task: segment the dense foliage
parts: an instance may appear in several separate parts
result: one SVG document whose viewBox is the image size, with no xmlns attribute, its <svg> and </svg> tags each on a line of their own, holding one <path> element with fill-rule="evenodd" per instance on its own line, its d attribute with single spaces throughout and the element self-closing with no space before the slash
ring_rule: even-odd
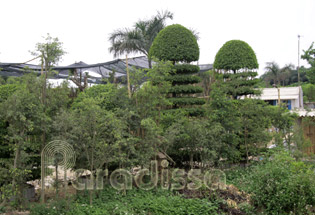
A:
<svg viewBox="0 0 315 215">
<path fill-rule="evenodd" d="M 235 72 L 241 69 L 250 69 L 248 70 L 257 69 L 258 67 L 258 63 L 256 57 L 256 56 L 253 50 L 246 42 L 238 40 L 232 40 L 225 43 L 216 54 L 215 59 L 213 66 L 216 69 Z"/>
<path fill-rule="evenodd" d="M 260 77 L 261 80 L 265 82 L 265 87 L 270 87 L 274 85 L 274 84 L 278 86 L 286 86 L 296 84 L 298 83 L 298 73 L 297 71 L 292 64 L 288 64 L 283 67 L 281 67 L 275 62 L 270 62 L 266 64 L 265 70 L 266 70 L 264 74 Z M 303 83 L 308 81 L 308 79 L 306 75 L 306 72 L 304 67 L 303 67 L 299 69 L 300 78 L 300 82 Z"/>
<path fill-rule="evenodd" d="M 90 205 L 84 196 L 80 197 L 80 196 L 69 204 L 65 202 L 60 202 L 53 204 L 49 207 L 42 205 L 37 205 L 31 209 L 31 215 L 47 215 L 45 214 L 58 215 L 62 214 L 69 215 L 104 215 L 137 214 L 141 215 L 152 214 L 158 215 L 169 214 L 176 214 L 180 215 L 191 214 L 218 214 L 218 205 L 206 199 L 198 200 L 200 199 L 188 199 L 178 195 L 174 195 L 172 192 L 165 190 L 146 191 L 140 190 L 132 190 L 125 195 L 122 194 L 111 188 L 107 188 L 100 193 L 98 199 L 95 201 L 93 206 Z"/>
<path fill-rule="evenodd" d="M 304 84 L 301 86 L 303 91 L 303 98 L 304 102 L 315 102 L 315 84 L 308 83 L 310 84 Z"/>
<path fill-rule="evenodd" d="M 195 65 L 185 64 L 175 64 L 177 62 L 184 62 L 188 63 L 199 59 L 199 48 L 196 39 L 191 31 L 180 25 L 171 25 L 162 30 L 155 39 L 150 50 L 150 55 L 159 59 L 166 60 L 174 62 L 175 65 L 173 70 L 166 79 L 168 81 L 173 85 L 169 90 L 169 101 L 172 105 L 171 108 L 176 109 L 181 108 L 185 110 L 187 115 L 194 116 L 198 116 L 198 112 L 202 115 L 202 111 L 193 110 L 199 108 L 196 106 L 205 104 L 204 99 L 196 98 L 196 94 L 203 92 L 203 87 L 193 85 L 201 81 L 200 77 L 193 75 L 199 72 L 199 67 Z"/>
<path fill-rule="evenodd" d="M 161 60 L 168 60 L 174 62 L 186 62 L 188 63 L 193 61 L 197 61 L 199 58 L 199 47 L 196 39 L 192 32 L 186 28 L 178 24 L 174 24 L 166 27 L 157 35 L 150 49 L 149 57 L 155 57 Z"/>
<path fill-rule="evenodd" d="M 246 42 L 238 40 L 232 40 L 225 43 L 220 49 L 217 53 L 215 59 L 213 66 L 216 71 L 224 74 L 222 84 L 224 87 L 226 93 L 236 99 L 243 96 L 254 94 L 259 94 L 259 92 L 255 87 L 259 81 L 259 80 L 255 78 L 258 75 L 256 71 L 252 71 L 258 68 L 258 64 L 255 53 L 252 49 Z"/>
<path fill-rule="evenodd" d="M 41 189 L 41 200 L 48 204 L 36 204 L 31 209 L 31 214 L 222 214 L 289 214 L 305 214 L 314 212 L 314 166 L 307 165 L 305 152 L 309 142 L 303 135 L 303 126 L 314 122 L 309 119 L 297 124 L 298 116 L 282 107 L 274 107 L 258 99 L 253 99 L 248 95 L 260 93 L 256 88 L 258 82 L 256 70 L 258 65 L 255 53 L 247 43 L 236 40 L 227 42 L 219 51 L 216 57 L 214 70 L 200 74 L 199 66 L 188 64 L 199 59 L 199 49 L 196 39 L 191 31 L 180 25 L 171 25 L 160 32 L 154 41 L 150 53 L 151 57 L 157 57 L 151 69 L 143 70 L 133 68 L 129 70 L 128 86 L 109 83 L 102 85 L 88 86 L 86 81 L 78 80 L 78 90 L 70 88 L 66 82 L 57 87 L 52 87 L 47 80 L 49 72 L 38 76 L 31 74 L 16 78 L 0 79 L 0 210 L 5 210 L 29 208 L 29 204 L 24 195 L 27 181 L 40 178 L 40 152 L 50 141 L 57 140 L 65 141 L 73 147 L 76 157 L 74 169 L 87 169 L 90 173 L 81 179 L 86 181 L 85 191 L 79 191 L 70 198 L 62 196 L 62 187 L 59 180 L 50 175 L 53 181 L 48 193 L 57 195 L 47 199 Z M 169 182 L 180 182 L 173 178 L 169 178 L 165 181 L 159 178 L 156 183 L 166 189 L 141 190 L 135 179 L 135 189 L 127 189 L 124 185 L 120 191 L 108 187 L 97 189 L 91 181 L 100 173 L 112 173 L 115 169 L 122 168 L 136 174 L 138 167 L 149 168 L 151 160 L 167 160 L 159 163 L 158 174 L 165 175 L 163 164 L 168 163 L 169 170 L 199 170 L 203 172 L 208 170 L 242 165 L 251 167 L 237 171 L 226 170 L 228 182 L 234 184 L 244 192 L 232 190 L 231 186 L 226 190 L 219 189 L 214 192 L 203 186 L 198 190 L 190 191 L 187 187 L 195 183 L 187 183 L 186 188 L 180 191 L 173 191 Z M 35 49 L 50 73 L 51 66 L 57 63 L 64 53 L 60 42 L 48 36 L 47 40 L 51 43 L 37 45 Z M 138 22 L 136 33 L 142 33 L 144 38 L 151 40 L 155 35 L 145 35 L 155 29 L 150 29 L 152 22 Z M 312 102 L 314 89 L 312 84 L 303 85 L 308 100 Z M 129 52 L 131 47 L 119 47 L 119 41 L 113 49 L 115 53 Z M 270 73 L 274 73 L 273 82 L 279 84 L 282 80 L 271 67 Z M 56 153 L 53 165 L 58 176 L 58 161 L 60 154 Z M 152 19 L 163 27 L 165 18 L 172 14 L 167 14 L 162 20 Z M 306 54 L 312 66 L 311 48 Z M 283 152 L 274 154 L 269 145 Z M 52 48 L 49 53 L 42 48 Z M 149 177 L 143 177 L 144 181 L 150 181 Z M 117 180 L 123 180 L 123 176 L 119 175 Z M 203 91 L 205 97 L 199 96 Z"/>
<path fill-rule="evenodd" d="M 236 185 L 245 191 L 251 193 L 252 197 L 251 198 L 253 203 L 256 207 L 257 212 L 261 210 L 268 214 L 313 214 L 315 211 L 314 204 L 315 206 L 315 186 L 314 182 L 315 178 L 314 167 L 301 161 L 296 161 L 289 153 L 282 150 L 276 150 L 275 152 L 263 157 L 263 161 L 248 168 L 238 168 L 227 171 L 227 176 L 228 182 Z"/>
<path fill-rule="evenodd" d="M 167 19 L 172 19 L 174 14 L 168 11 L 158 12 L 158 14 L 149 19 L 144 20 L 140 20 L 134 24 L 133 29 L 126 28 L 124 29 L 118 29 L 109 35 L 109 40 L 111 44 L 109 51 L 114 54 L 114 57 L 117 57 L 123 54 L 136 53 L 140 53 L 148 56 L 150 48 L 154 40 L 157 35 L 166 25 L 165 23 Z M 148 59 L 149 66 L 151 69 L 151 61 L 152 60 Z"/>
<path fill-rule="evenodd" d="M 303 56 L 302 54 L 302 59 L 304 59 L 309 63 L 311 67 L 310 68 L 306 70 L 308 79 L 310 83 L 315 84 L 315 50 L 313 46 L 314 45 L 314 41 L 309 48 L 308 50 L 305 50 Z"/>
</svg>

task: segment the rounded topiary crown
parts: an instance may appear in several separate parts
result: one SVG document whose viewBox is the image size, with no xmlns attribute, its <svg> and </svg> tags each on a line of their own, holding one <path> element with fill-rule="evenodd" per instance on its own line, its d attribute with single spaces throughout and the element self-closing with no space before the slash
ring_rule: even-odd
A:
<svg viewBox="0 0 315 215">
<path fill-rule="evenodd" d="M 258 68 L 258 64 L 256 56 L 253 50 L 246 42 L 239 40 L 232 40 L 225 43 L 216 54 L 215 61 L 213 66 L 215 69 L 219 69 L 236 71 L 240 69 L 256 69 Z"/>
<path fill-rule="evenodd" d="M 188 63 L 193 61 L 197 61 L 199 58 L 199 47 L 196 39 L 192 32 L 183 26 L 178 24 L 167 26 L 167 27 L 160 31 L 153 42 L 149 52 L 149 57 L 155 57 L 161 60 L 167 60 L 175 62 L 186 62 Z"/>
</svg>

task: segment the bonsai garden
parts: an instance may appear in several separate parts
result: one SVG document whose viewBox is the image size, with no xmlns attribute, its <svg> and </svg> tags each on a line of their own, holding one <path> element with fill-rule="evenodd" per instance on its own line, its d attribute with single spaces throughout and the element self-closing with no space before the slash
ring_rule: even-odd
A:
<svg viewBox="0 0 315 215">
<path fill-rule="evenodd" d="M 301 59 L 307 60 L 309 67 L 298 70 L 289 65 L 281 69 L 275 62 L 259 66 L 254 47 L 242 40 L 229 40 L 218 50 L 212 65 L 206 71 L 198 64 L 200 49 L 196 32 L 180 24 L 166 25 L 166 20 L 172 19 L 173 14 L 167 10 L 149 19 L 137 22 L 132 29 L 114 30 L 108 38 L 111 44 L 109 51 L 123 63 L 121 76 L 116 75 L 121 71 L 107 69 L 110 73 L 101 77 L 97 83 L 90 84 L 89 73 L 81 69 L 89 66 L 62 68 L 56 67 L 66 53 L 61 42 L 58 38 L 48 34 L 43 41 L 36 44 L 31 54 L 41 62 L 34 67 L 0 63 L 1 74 L 12 72 L 12 68 L 21 67 L 18 76 L 0 76 L 0 152 L 1 156 L 0 175 L 1 194 L 0 211 L 7 214 L 56 215 L 111 214 L 249 214 L 315 214 L 315 198 L 314 125 L 313 110 L 305 108 L 306 114 L 300 114 L 299 110 L 288 110 L 288 104 L 275 98 L 277 104 L 273 105 L 260 98 L 266 88 L 276 88 L 298 87 L 303 91 L 304 103 L 315 102 L 314 49 L 313 44 L 301 54 Z M 54 85 L 49 80 L 62 70 L 68 72 L 64 82 Z M 138 54 L 145 58 L 145 67 L 132 65 L 130 54 Z M 265 73 L 258 78 L 258 68 L 266 66 Z"/>
</svg>

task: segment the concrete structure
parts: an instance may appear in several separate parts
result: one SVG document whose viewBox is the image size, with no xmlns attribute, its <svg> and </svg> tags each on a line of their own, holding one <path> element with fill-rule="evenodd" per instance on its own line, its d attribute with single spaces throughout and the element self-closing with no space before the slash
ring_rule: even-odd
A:
<svg viewBox="0 0 315 215">
<path fill-rule="evenodd" d="M 284 87 L 282 88 L 266 88 L 262 89 L 262 92 L 260 96 L 254 96 L 254 98 L 258 98 L 267 102 L 271 104 L 272 105 L 278 105 L 279 96 L 281 104 L 286 104 L 289 110 L 299 109 L 303 109 L 303 92 L 301 87 Z"/>
</svg>

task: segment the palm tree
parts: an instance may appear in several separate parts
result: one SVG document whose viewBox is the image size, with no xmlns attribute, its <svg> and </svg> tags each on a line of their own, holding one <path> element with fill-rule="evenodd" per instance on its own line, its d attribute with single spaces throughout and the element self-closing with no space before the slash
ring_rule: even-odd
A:
<svg viewBox="0 0 315 215">
<path fill-rule="evenodd" d="M 278 85 L 280 84 L 281 86 L 281 80 L 283 83 L 283 85 L 285 85 L 285 81 L 288 80 L 291 75 L 292 70 L 294 69 L 294 65 L 290 64 L 288 64 L 281 68 L 277 63 L 273 62 L 269 62 L 265 68 L 267 70 L 263 77 L 266 81 L 268 81 L 272 80 L 274 82 L 272 83 Z"/>
<path fill-rule="evenodd" d="M 277 85 L 279 83 L 280 69 L 279 65 L 277 63 L 273 62 L 268 62 L 265 68 L 267 71 L 266 70 L 266 75 L 268 74 L 270 78 L 270 75 L 273 81 L 273 84 Z"/>
<path fill-rule="evenodd" d="M 173 13 L 167 11 L 163 11 L 165 12 L 160 12 L 155 16 L 148 20 L 140 20 L 136 22 L 133 29 L 128 28 L 115 30 L 114 32 L 110 34 L 109 39 L 111 43 L 111 47 L 109 49 L 110 53 L 114 53 L 114 58 L 124 54 L 137 53 L 142 53 L 148 57 L 149 50 L 152 44 L 152 43 L 156 36 L 166 25 L 165 23 L 167 19 L 173 19 Z M 151 68 L 151 60 L 148 58 L 149 68 Z"/>
</svg>

